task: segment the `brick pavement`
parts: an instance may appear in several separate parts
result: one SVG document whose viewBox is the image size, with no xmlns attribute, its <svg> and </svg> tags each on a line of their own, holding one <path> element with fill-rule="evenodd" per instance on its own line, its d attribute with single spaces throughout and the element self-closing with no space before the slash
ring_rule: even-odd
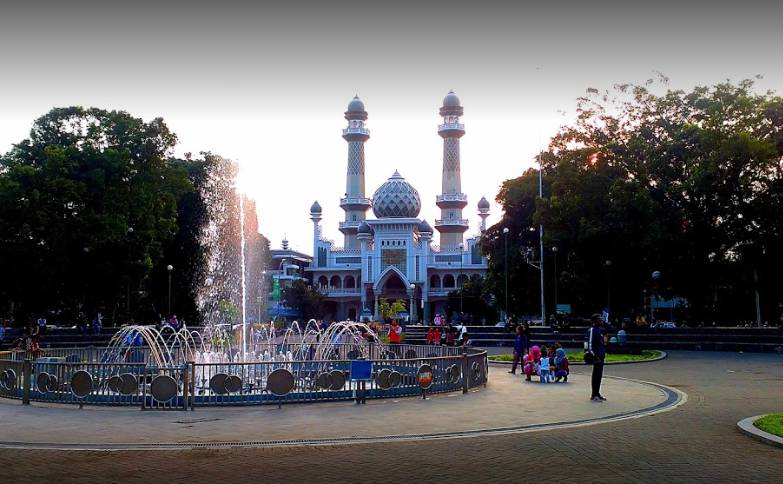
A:
<svg viewBox="0 0 783 484">
<path fill-rule="evenodd" d="M 101 452 L 0 450 L 0 482 L 147 482 L 154 479 L 169 482 L 212 482 L 229 479 L 238 482 L 520 482 L 539 479 L 561 483 L 660 482 L 783 482 L 783 450 L 754 441 L 735 429 L 736 422 L 745 416 L 780 410 L 783 400 L 783 357 L 778 355 L 675 353 L 667 360 L 649 364 L 607 367 L 607 374 L 650 380 L 681 388 L 690 394 L 688 403 L 670 412 L 637 419 L 587 427 L 514 435 L 417 442 L 393 442 L 376 444 L 294 448 L 124 452 Z M 611 400 L 622 396 L 606 394 Z"/>
</svg>

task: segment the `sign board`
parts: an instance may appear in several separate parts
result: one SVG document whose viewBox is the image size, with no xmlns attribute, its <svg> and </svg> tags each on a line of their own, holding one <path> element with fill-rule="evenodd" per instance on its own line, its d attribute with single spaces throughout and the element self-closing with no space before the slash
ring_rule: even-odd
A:
<svg viewBox="0 0 783 484">
<path fill-rule="evenodd" d="M 350 377 L 351 381 L 368 381 L 372 380 L 373 365 L 373 361 L 363 360 L 352 360 L 350 366 Z"/>
<path fill-rule="evenodd" d="M 571 305 L 569 304 L 557 304 L 556 307 L 556 312 L 560 314 L 564 314 L 567 315 L 571 314 Z"/>
<path fill-rule="evenodd" d="M 429 389 L 432 385 L 434 378 L 432 367 L 428 364 L 424 364 L 419 367 L 416 377 L 418 384 L 423 390 Z"/>
</svg>

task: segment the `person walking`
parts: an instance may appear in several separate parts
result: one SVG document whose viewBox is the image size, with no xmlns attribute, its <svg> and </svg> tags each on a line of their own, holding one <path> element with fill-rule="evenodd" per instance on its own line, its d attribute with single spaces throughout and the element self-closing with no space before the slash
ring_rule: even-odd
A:
<svg viewBox="0 0 783 484">
<path fill-rule="evenodd" d="M 516 373 L 516 369 L 518 365 L 521 361 L 526 351 L 527 345 L 523 327 L 519 325 L 516 328 L 516 334 L 514 342 L 513 358 L 512 363 L 512 367 L 509 373 L 514 374 Z"/>
<path fill-rule="evenodd" d="M 604 363 L 606 352 L 607 335 L 603 328 L 603 320 L 600 314 L 594 314 L 592 317 L 592 325 L 588 330 L 587 338 L 588 344 L 587 351 L 593 354 L 592 389 L 591 400 L 599 402 L 607 400 L 600 394 L 600 389 L 603 375 Z"/>
</svg>

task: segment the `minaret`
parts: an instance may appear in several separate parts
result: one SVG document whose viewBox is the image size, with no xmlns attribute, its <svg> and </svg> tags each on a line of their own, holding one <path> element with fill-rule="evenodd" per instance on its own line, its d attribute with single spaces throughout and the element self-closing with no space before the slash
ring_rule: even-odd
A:
<svg viewBox="0 0 783 484">
<path fill-rule="evenodd" d="M 318 267 L 318 243 L 320 239 L 320 222 L 322 218 L 322 208 L 316 200 L 311 206 L 310 211 L 310 218 L 314 225 L 313 230 L 313 267 Z"/>
<path fill-rule="evenodd" d="M 489 215 L 490 204 L 486 198 L 482 196 L 482 197 L 478 203 L 478 214 L 481 219 L 480 226 L 480 232 L 482 233 L 486 231 L 486 220 Z"/>
<path fill-rule="evenodd" d="M 443 139 L 442 195 L 436 196 L 436 204 L 441 210 L 441 219 L 436 220 L 435 227 L 440 232 L 440 245 L 444 248 L 455 248 L 463 243 L 463 234 L 468 228 L 468 221 L 462 218 L 462 210 L 467 204 L 467 196 L 461 192 L 460 157 L 459 140 L 465 134 L 464 125 L 460 123 L 459 117 L 464 113 L 458 97 L 451 90 L 443 101 L 443 105 L 440 109 L 440 114 L 443 118 L 443 124 L 438 126 L 438 133 Z"/>
<path fill-rule="evenodd" d="M 370 137 L 370 133 L 364 124 L 368 116 L 363 103 L 356 95 L 348 106 L 347 110 L 344 114 L 348 124 L 347 128 L 343 129 L 343 137 L 348 143 L 348 156 L 345 198 L 341 199 L 340 206 L 345 212 L 345 222 L 340 222 L 339 229 L 344 235 L 344 249 L 359 249 L 360 245 L 356 236 L 358 227 L 366 218 L 366 211 L 371 207 L 371 200 L 365 196 L 365 167 L 364 144 Z"/>
</svg>

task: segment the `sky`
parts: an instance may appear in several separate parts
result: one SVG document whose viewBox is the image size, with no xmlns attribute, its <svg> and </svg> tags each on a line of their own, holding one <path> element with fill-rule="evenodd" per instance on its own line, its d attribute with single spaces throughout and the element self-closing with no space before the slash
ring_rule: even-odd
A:
<svg viewBox="0 0 783 484">
<path fill-rule="evenodd" d="M 312 252 L 312 228 L 308 209 L 315 199 L 324 207 L 323 234 L 343 245 L 337 225 L 343 214 L 338 201 L 345 191 L 347 144 L 341 137 L 346 105 L 356 93 L 365 101 L 371 138 L 366 145 L 367 197 L 397 169 L 419 191 L 422 199 L 421 217 L 432 222 L 439 213 L 434 201 L 439 192 L 443 144 L 437 133 L 438 109 L 445 93 L 453 89 L 463 102 L 466 133 L 461 142 L 463 191 L 470 199 L 463 215 L 471 221 L 470 235 L 479 229 L 476 204 L 482 195 L 492 202 L 490 225 L 502 215 L 494 199 L 503 180 L 519 176 L 561 125 L 573 122 L 575 102 L 590 87 L 606 89 L 617 83 L 642 82 L 660 71 L 670 78 L 670 88 L 684 88 L 763 75 L 756 85 L 762 90 L 783 88 L 783 2 L 761 1 L 613 1 L 505 2 L 493 1 L 349 2 L 338 1 L 242 2 L 232 1 L 102 2 L 27 0 L 0 9 L 0 153 L 26 137 L 33 121 L 55 106 L 81 105 L 124 110 L 147 120 L 160 116 L 179 137 L 177 153 L 210 151 L 240 162 L 242 189 L 258 201 L 259 227 L 276 248 L 284 236 L 298 250 Z"/>
</svg>

